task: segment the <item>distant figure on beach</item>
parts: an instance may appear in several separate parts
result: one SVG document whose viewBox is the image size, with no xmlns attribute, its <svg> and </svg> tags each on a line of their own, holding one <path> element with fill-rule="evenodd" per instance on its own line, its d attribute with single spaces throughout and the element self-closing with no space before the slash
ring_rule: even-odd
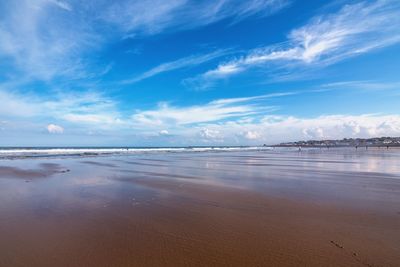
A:
<svg viewBox="0 0 400 267">
<path fill-rule="evenodd" d="M 299 152 L 301 152 L 301 146 L 299 146 L 298 149 Z"/>
</svg>

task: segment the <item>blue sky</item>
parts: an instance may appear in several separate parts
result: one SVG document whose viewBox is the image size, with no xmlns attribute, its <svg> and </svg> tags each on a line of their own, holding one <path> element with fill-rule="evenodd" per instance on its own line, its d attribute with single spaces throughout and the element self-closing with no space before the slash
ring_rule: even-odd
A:
<svg viewBox="0 0 400 267">
<path fill-rule="evenodd" d="M 114 146 L 248 145 L 269 144 L 290 140 L 400 135 L 400 2 L 395 0 L 369 1 L 319 1 L 279 0 L 222 0 L 210 1 L 170 0 L 135 1 L 131 0 L 106 1 L 102 0 L 81 1 L 71 0 L 13 0 L 0 2 L 0 146 Z"/>
</svg>

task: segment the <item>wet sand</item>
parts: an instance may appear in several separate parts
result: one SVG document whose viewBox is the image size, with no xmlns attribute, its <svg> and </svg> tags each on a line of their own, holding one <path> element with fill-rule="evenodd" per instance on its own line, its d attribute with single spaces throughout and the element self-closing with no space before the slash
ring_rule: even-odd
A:
<svg viewBox="0 0 400 267">
<path fill-rule="evenodd" d="M 313 150 L 298 152 L 279 151 L 202 153 L 167 153 L 81 158 L 53 158 L 0 160 L 0 266 L 302 266 L 400 266 L 400 150 L 382 150 L 358 151 L 339 149 L 328 151 Z"/>
</svg>

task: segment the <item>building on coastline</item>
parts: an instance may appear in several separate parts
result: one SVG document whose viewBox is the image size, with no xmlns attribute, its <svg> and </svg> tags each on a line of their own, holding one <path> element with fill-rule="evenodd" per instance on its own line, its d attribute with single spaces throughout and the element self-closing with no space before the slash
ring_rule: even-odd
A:
<svg viewBox="0 0 400 267">
<path fill-rule="evenodd" d="M 290 147 L 400 147 L 400 137 L 376 137 L 374 138 L 346 138 L 339 140 L 311 140 L 303 141 L 287 142 L 281 143 L 275 146 Z"/>
</svg>

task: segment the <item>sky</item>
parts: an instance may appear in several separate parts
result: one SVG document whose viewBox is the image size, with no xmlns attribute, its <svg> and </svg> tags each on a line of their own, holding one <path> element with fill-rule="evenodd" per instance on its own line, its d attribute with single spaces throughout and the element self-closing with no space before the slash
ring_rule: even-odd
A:
<svg viewBox="0 0 400 267">
<path fill-rule="evenodd" d="M 361 1 L 239 0 L 139 0 L 8 0 L 0 2 L 0 146 L 183 146 L 206 145 L 257 145 L 299 140 L 391 136 L 400 136 L 400 0 Z"/>
</svg>

